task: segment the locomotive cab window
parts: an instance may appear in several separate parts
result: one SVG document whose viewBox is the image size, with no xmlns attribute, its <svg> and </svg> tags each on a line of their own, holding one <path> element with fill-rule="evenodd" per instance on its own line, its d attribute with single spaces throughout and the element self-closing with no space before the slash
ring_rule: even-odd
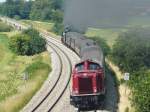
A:
<svg viewBox="0 0 150 112">
<path fill-rule="evenodd" d="M 84 63 L 83 63 L 76 65 L 76 71 L 80 71 L 84 69 Z"/>
<path fill-rule="evenodd" d="M 95 63 L 89 63 L 89 70 L 96 70 L 100 69 L 100 68 L 99 64 Z"/>
</svg>

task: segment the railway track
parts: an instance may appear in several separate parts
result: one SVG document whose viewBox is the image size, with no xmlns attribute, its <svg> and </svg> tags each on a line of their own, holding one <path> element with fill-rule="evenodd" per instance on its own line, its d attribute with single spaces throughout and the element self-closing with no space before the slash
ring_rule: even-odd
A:
<svg viewBox="0 0 150 112">
<path fill-rule="evenodd" d="M 50 40 L 47 40 L 47 46 L 51 48 L 53 51 L 54 52 L 56 53 L 59 60 L 58 67 L 59 65 L 59 64 L 63 66 L 61 66 L 59 71 L 56 71 L 60 74 L 58 76 L 57 74 L 57 79 L 55 78 L 55 82 L 52 83 L 54 83 L 53 88 L 52 86 L 48 93 L 46 94 L 40 94 L 44 96 L 41 98 L 39 98 L 41 100 L 39 100 L 31 103 L 31 105 L 26 106 L 24 110 L 23 108 L 23 112 L 51 112 L 55 106 L 59 101 L 68 87 L 70 81 L 70 77 L 72 68 L 72 66 L 75 62 L 75 60 L 73 64 L 73 60 L 70 60 L 70 58 L 66 52 L 65 52 L 59 47 L 62 46 L 60 42 L 60 41 L 52 39 L 48 39 Z M 55 43 L 59 43 L 58 45 Z M 38 99 L 38 98 L 38 97 L 35 98 Z M 56 76 L 52 76 L 54 77 Z M 49 86 L 51 86 L 50 84 Z M 51 40 L 53 41 L 50 41 Z"/>
<path fill-rule="evenodd" d="M 65 91 L 68 85 L 70 80 L 71 68 L 71 62 L 68 56 L 58 47 L 51 42 L 50 41 L 47 43 L 51 43 L 51 45 L 49 44 L 47 45 L 51 46 L 51 47 L 58 55 L 61 61 L 61 65 L 62 65 L 60 74 L 57 80 L 54 85 L 50 91 L 44 98 L 32 111 L 33 112 L 37 111 L 41 112 L 41 110 L 51 111 L 59 100 Z M 65 62 L 68 63 L 68 67 L 69 65 L 68 70 L 64 71 L 63 70 L 64 66 L 65 66 L 64 64 Z M 48 97 L 49 100 L 47 100 L 53 103 L 49 103 L 48 105 L 49 105 L 48 107 L 44 105 L 47 105 L 47 103 L 45 103 Z M 61 58 L 64 57 L 64 55 L 67 59 L 64 63 L 63 60 L 65 58 Z M 64 81 L 64 85 L 65 85 L 64 88 L 60 86 L 63 85 L 62 81 L 63 82 Z M 54 100 L 54 96 L 53 98 L 53 101 L 51 100 L 52 98 L 51 96 L 53 96 L 56 95 Z M 66 78 L 67 80 L 65 81 L 63 79 Z M 59 53 L 58 51 L 59 49 Z M 67 77 L 68 75 L 68 79 Z M 67 61 L 68 59 L 68 62 Z M 64 89 L 61 89 L 62 88 Z"/>
</svg>

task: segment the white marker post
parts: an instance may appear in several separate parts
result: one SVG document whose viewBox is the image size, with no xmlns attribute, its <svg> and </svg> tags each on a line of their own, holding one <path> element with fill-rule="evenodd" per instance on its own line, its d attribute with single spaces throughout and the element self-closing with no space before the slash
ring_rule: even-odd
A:
<svg viewBox="0 0 150 112">
<path fill-rule="evenodd" d="M 23 79 L 25 84 L 25 89 L 26 87 L 26 83 L 28 79 L 29 78 L 28 73 L 26 70 L 23 75 Z"/>
<path fill-rule="evenodd" d="M 127 84 L 127 80 L 128 82 L 130 78 L 130 73 L 124 73 L 124 79 Z M 125 95 L 126 93 L 126 89 L 128 88 L 125 88 Z"/>
<path fill-rule="evenodd" d="M 128 81 L 130 77 L 130 73 L 125 73 L 124 76 L 124 80 L 127 81 Z"/>
</svg>

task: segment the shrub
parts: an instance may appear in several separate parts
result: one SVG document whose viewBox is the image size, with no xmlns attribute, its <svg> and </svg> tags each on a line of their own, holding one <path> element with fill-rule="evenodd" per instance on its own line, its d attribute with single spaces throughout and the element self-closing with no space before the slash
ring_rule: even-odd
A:
<svg viewBox="0 0 150 112">
<path fill-rule="evenodd" d="M 21 55 L 32 55 L 43 52 L 45 50 L 45 46 L 46 42 L 45 41 L 39 34 L 39 32 L 33 29 L 28 29 L 24 31 L 22 32 L 24 33 L 16 35 L 11 38 L 10 43 L 9 45 L 12 50 L 13 51 L 18 54 Z"/>
<path fill-rule="evenodd" d="M 31 37 L 31 40 L 29 46 L 29 55 L 34 55 L 32 54 L 40 53 L 44 51 L 45 51 L 45 47 L 46 43 L 44 39 L 42 38 L 37 30 L 33 29 L 28 29 L 23 32 L 23 33 Z"/>
<path fill-rule="evenodd" d="M 29 53 L 29 44 L 31 40 L 31 38 L 27 35 L 18 34 L 14 36 L 13 36 L 10 41 L 9 44 L 11 50 L 16 53 L 20 55 L 28 55 Z"/>
<path fill-rule="evenodd" d="M 36 30 L 32 28 L 30 28 L 25 30 L 24 29 L 23 34 L 26 34 L 30 36 L 31 37 L 40 37 L 39 34 L 40 33 Z"/>
</svg>

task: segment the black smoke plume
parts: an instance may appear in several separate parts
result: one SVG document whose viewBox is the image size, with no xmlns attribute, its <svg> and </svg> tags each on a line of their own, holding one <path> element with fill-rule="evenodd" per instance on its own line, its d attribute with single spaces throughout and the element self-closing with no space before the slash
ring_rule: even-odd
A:
<svg viewBox="0 0 150 112">
<path fill-rule="evenodd" d="M 127 24 L 129 19 L 135 16 L 146 16 L 150 15 L 150 0 L 65 0 L 65 6 L 64 10 L 65 10 L 64 18 L 64 22 L 65 26 L 71 26 L 72 28 L 73 29 L 77 31 L 84 31 L 89 27 L 103 28 L 112 27 L 119 27 Z"/>
</svg>

